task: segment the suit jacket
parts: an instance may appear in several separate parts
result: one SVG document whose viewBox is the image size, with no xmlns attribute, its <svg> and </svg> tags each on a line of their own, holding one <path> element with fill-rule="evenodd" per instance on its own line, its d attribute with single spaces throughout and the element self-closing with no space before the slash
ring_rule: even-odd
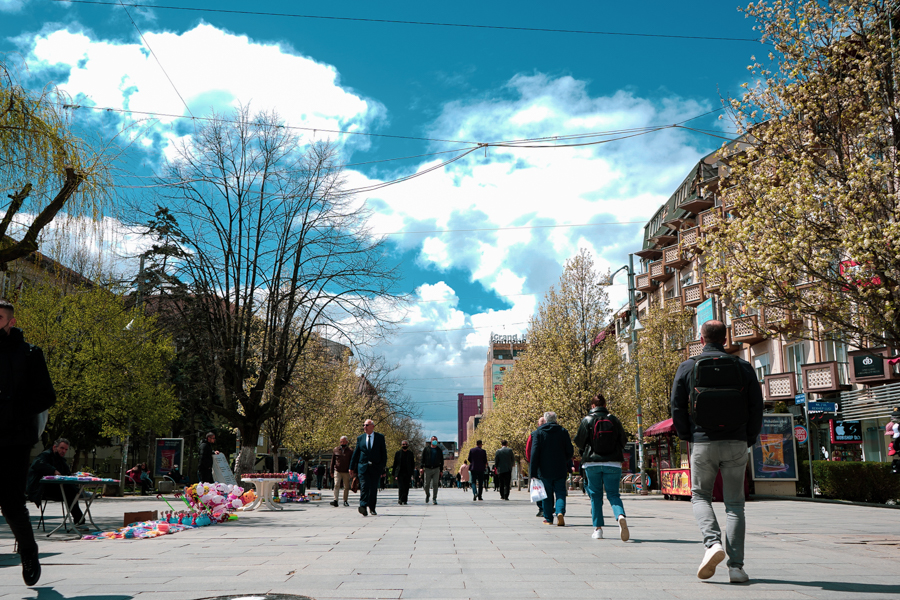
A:
<svg viewBox="0 0 900 600">
<path fill-rule="evenodd" d="M 387 462 L 387 456 L 386 443 L 384 435 L 376 432 L 373 435 L 373 441 L 371 450 L 367 447 L 366 434 L 364 433 L 358 436 L 356 446 L 353 452 L 350 463 L 350 470 L 357 472 L 360 476 L 370 469 L 380 473 L 384 470 Z"/>
</svg>

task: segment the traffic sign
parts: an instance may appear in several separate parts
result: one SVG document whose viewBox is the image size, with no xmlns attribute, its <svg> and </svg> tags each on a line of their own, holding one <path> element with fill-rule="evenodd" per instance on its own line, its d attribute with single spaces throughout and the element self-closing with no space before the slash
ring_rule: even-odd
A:
<svg viewBox="0 0 900 600">
<path fill-rule="evenodd" d="M 813 413 L 827 413 L 825 412 L 833 413 L 837 412 L 837 404 L 834 402 L 807 402 L 807 408 L 808 412 Z"/>
<path fill-rule="evenodd" d="M 796 425 L 794 428 L 794 436 L 798 443 L 802 444 L 806 442 L 808 435 L 807 429 L 800 425 Z"/>
<path fill-rule="evenodd" d="M 795 403 L 798 404 L 802 404 L 806 402 L 806 395 L 805 393 L 802 393 L 795 395 Z"/>
</svg>

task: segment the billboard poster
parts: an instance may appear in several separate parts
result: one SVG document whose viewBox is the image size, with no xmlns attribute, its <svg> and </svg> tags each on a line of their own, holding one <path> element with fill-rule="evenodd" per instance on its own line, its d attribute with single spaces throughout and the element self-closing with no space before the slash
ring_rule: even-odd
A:
<svg viewBox="0 0 900 600">
<path fill-rule="evenodd" d="M 154 474 L 158 478 L 167 475 L 177 466 L 183 472 L 184 438 L 156 438 L 156 446 Z"/>
<path fill-rule="evenodd" d="M 502 389 L 503 379 L 510 369 L 512 365 L 492 365 L 492 379 L 493 401 L 495 404 Z"/>
<path fill-rule="evenodd" d="M 691 482 L 689 469 L 667 469 L 660 472 L 660 490 L 664 495 L 691 496 Z"/>
<path fill-rule="evenodd" d="M 765 414 L 763 418 L 761 433 L 752 448 L 751 456 L 753 469 L 752 476 L 754 480 L 798 480 L 798 465 L 796 447 L 793 429 L 793 416 L 789 414 Z"/>
<path fill-rule="evenodd" d="M 714 319 L 714 307 L 712 297 L 707 299 L 696 307 L 697 324 L 698 330 L 706 322 Z"/>
</svg>

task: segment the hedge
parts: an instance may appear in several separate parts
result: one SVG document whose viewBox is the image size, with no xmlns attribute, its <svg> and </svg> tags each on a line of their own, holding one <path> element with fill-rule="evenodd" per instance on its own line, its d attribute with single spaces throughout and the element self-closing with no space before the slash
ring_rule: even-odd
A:
<svg viewBox="0 0 900 600">
<path fill-rule="evenodd" d="M 890 500 L 900 500 L 900 476 L 891 473 L 891 463 L 877 462 L 855 462 L 813 461 L 813 475 L 821 495 L 827 498 L 859 502 L 879 503 L 883 504 Z M 802 461 L 799 476 L 798 494 L 809 496 L 809 461 Z"/>
</svg>

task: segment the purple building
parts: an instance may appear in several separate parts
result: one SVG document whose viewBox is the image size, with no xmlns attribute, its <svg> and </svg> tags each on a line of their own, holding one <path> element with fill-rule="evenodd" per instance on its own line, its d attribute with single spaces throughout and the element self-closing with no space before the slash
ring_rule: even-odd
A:
<svg viewBox="0 0 900 600">
<path fill-rule="evenodd" d="M 460 393 L 458 395 L 458 443 L 460 447 L 465 443 L 467 436 L 467 422 L 471 416 L 483 414 L 483 395 L 468 395 Z"/>
</svg>

